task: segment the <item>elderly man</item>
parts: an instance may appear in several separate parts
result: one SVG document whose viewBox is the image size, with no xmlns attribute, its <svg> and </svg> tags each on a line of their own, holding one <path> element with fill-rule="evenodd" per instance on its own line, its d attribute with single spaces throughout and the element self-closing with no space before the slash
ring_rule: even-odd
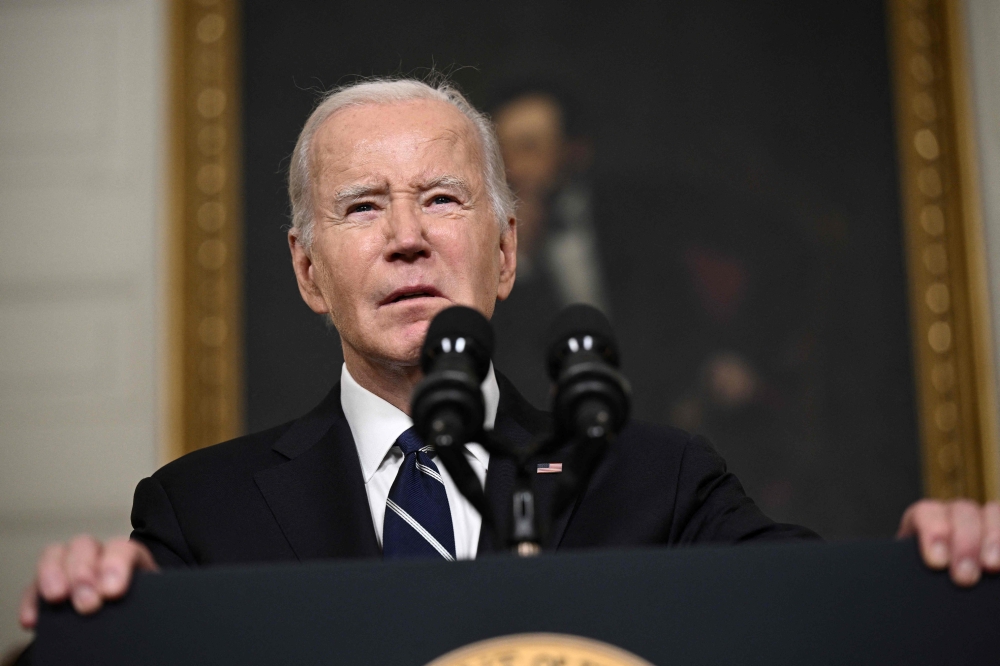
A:
<svg viewBox="0 0 1000 666">
<path fill-rule="evenodd" d="M 300 292 L 310 309 L 330 318 L 341 334 L 345 361 L 340 382 L 317 408 L 297 421 L 184 456 L 141 482 L 135 492 L 132 539 L 100 543 L 86 536 L 46 548 L 39 561 L 37 579 L 26 591 L 20 617 L 25 628 L 37 623 L 37 595 L 55 603 L 69 598 L 80 613 L 89 613 L 125 592 L 135 569 L 321 558 L 427 556 L 462 559 L 498 548 L 435 457 L 413 436 L 408 412 L 411 392 L 421 375 L 417 357 L 430 320 L 445 307 L 463 303 L 491 316 L 496 302 L 510 295 L 516 272 L 517 225 L 492 124 L 448 84 L 377 80 L 349 86 L 329 95 L 306 122 L 292 157 L 290 179 L 293 221 L 288 240 Z M 575 507 L 556 518 L 548 548 L 571 548 L 803 538 L 814 536 L 806 529 L 773 523 L 758 510 L 707 443 L 680 431 L 633 422 L 624 430 Z M 983 570 L 1000 571 L 1000 505 L 925 501 L 912 506 L 901 519 L 900 536 L 917 534 L 926 564 L 937 569 L 949 568 L 956 584 L 974 585 Z M 483 385 L 487 407 L 486 424 L 512 441 L 523 441 L 546 427 L 546 416 L 529 406 L 502 376 L 491 371 Z M 491 459 L 483 448 L 471 443 L 466 454 L 493 505 L 501 507 L 512 480 L 511 462 Z M 550 475 L 537 478 L 540 504 L 551 499 Z M 421 496 L 411 508 L 406 496 Z"/>
</svg>

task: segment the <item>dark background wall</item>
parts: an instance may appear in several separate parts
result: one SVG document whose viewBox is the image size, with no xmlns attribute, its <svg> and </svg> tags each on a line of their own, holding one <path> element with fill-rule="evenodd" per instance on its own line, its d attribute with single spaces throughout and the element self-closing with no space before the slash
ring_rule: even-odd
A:
<svg viewBox="0 0 1000 666">
<path fill-rule="evenodd" d="M 314 405 L 337 379 L 342 360 L 337 335 L 300 302 L 284 236 L 289 211 L 285 189 L 288 157 L 319 92 L 361 75 L 422 74 L 432 67 L 447 71 L 477 104 L 488 104 L 499 88 L 525 77 L 557 78 L 577 94 L 594 147 L 593 186 L 598 233 L 626 373 L 634 384 L 636 418 L 690 427 L 708 434 L 755 498 L 776 519 L 800 522 L 831 538 L 889 534 L 920 488 L 890 90 L 882 3 L 863 1 L 833 3 L 709 1 L 607 4 L 584 11 L 578 3 L 545 1 L 490 3 L 247 1 L 244 8 L 244 97 L 246 240 L 247 428 L 254 431 L 296 417 Z M 756 377 L 754 400 L 735 406 L 713 399 L 705 369 L 719 357 L 740 359 Z"/>
</svg>

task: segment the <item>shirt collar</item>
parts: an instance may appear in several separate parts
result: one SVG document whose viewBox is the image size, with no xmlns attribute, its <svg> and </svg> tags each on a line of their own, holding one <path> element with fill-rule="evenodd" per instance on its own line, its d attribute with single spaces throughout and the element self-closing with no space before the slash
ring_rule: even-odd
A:
<svg viewBox="0 0 1000 666">
<path fill-rule="evenodd" d="M 357 383 L 348 370 L 345 363 L 342 368 L 341 381 L 341 403 L 357 448 L 366 485 L 370 481 L 400 434 L 413 425 L 412 419 L 405 413 Z M 494 428 L 499 400 L 499 389 L 492 364 L 482 385 L 485 407 L 484 427 L 490 431 Z M 481 446 L 471 445 L 466 448 L 484 467 L 488 466 L 489 455 Z"/>
</svg>

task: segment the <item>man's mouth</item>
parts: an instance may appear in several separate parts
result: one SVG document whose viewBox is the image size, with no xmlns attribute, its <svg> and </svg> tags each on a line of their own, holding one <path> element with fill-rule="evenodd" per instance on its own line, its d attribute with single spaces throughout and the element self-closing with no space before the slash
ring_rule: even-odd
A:
<svg viewBox="0 0 1000 666">
<path fill-rule="evenodd" d="M 379 305 L 385 305 L 422 298 L 430 298 L 439 297 L 443 294 L 433 287 L 422 285 L 410 287 L 402 288 L 395 291 L 381 301 Z"/>
</svg>

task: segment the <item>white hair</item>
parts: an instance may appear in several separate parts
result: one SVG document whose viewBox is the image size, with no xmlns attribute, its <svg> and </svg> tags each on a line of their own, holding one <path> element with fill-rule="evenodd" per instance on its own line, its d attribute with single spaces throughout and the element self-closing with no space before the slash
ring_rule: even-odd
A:
<svg viewBox="0 0 1000 666">
<path fill-rule="evenodd" d="M 477 110 L 453 85 L 443 78 L 429 83 L 414 79 L 376 78 L 340 87 L 326 94 L 307 120 L 299 136 L 291 157 L 289 172 L 289 193 L 292 209 L 292 231 L 308 251 L 313 241 L 312 145 L 315 134 L 321 125 L 336 112 L 345 108 L 369 105 L 399 103 L 420 100 L 435 100 L 448 103 L 460 111 L 473 125 L 482 150 L 484 182 L 493 214 L 502 234 L 507 228 L 507 220 L 515 216 L 515 199 L 507 182 L 499 144 L 493 124 L 487 115 Z"/>
</svg>

